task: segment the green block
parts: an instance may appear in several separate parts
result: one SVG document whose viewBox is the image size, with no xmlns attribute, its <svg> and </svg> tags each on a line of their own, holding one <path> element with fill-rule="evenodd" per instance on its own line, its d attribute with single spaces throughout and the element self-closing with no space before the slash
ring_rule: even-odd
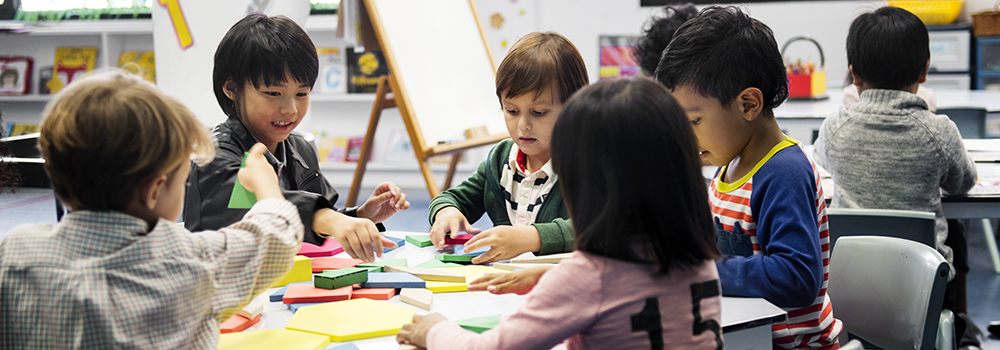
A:
<svg viewBox="0 0 1000 350">
<path fill-rule="evenodd" d="M 431 239 L 430 239 L 429 235 L 406 235 L 406 241 L 419 247 L 426 247 L 432 245 Z"/>
<path fill-rule="evenodd" d="M 447 262 L 443 262 L 434 258 L 423 263 L 417 265 L 414 267 L 429 268 L 452 267 L 460 267 L 465 265 Z"/>
<path fill-rule="evenodd" d="M 369 270 L 369 272 L 383 272 L 383 266 L 396 266 L 407 267 L 407 261 L 406 257 L 401 259 L 387 260 L 379 262 L 375 262 L 367 264 L 360 264 L 355 267 L 361 268 L 365 268 Z"/>
<path fill-rule="evenodd" d="M 366 282 L 368 278 L 369 269 L 353 267 L 333 270 L 326 270 L 319 274 L 315 275 L 314 280 L 314 285 L 316 288 L 331 289 L 336 289 Z"/>
<path fill-rule="evenodd" d="M 229 209 L 249 209 L 255 204 L 257 200 L 256 196 L 241 185 L 237 177 L 228 206 Z M 244 153 L 240 168 L 244 168 L 245 166 L 246 159 L 249 155 L 248 151 Z"/>
<path fill-rule="evenodd" d="M 461 327 L 474 332 L 481 333 L 493 328 L 498 325 L 501 319 L 501 315 L 498 314 L 493 315 L 456 321 Z"/>
<path fill-rule="evenodd" d="M 435 260 L 438 260 L 442 262 L 446 262 L 462 264 L 472 264 L 472 259 L 476 256 L 462 255 L 451 255 L 446 254 L 442 255 L 435 255 Z"/>
</svg>

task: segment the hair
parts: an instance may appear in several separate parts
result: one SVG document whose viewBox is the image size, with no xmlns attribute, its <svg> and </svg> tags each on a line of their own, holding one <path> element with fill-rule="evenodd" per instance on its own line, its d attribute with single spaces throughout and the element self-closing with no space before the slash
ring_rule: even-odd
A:
<svg viewBox="0 0 1000 350">
<path fill-rule="evenodd" d="M 655 78 L 671 90 L 681 85 L 688 85 L 705 97 L 717 98 L 723 105 L 728 105 L 746 88 L 754 87 L 761 90 L 766 114 L 770 114 L 770 110 L 780 105 L 788 96 L 786 69 L 771 29 L 761 22 L 750 17 L 736 7 L 714 7 L 706 7 L 698 16 L 688 21 L 677 30 L 672 41 L 664 51 L 655 73 Z"/>
<path fill-rule="evenodd" d="M 715 235 L 694 134 L 684 111 L 666 88 L 646 78 L 606 79 L 581 90 L 565 105 L 554 127 L 551 151 L 553 169 L 558 175 L 563 196 L 569 211 L 576 237 L 576 249 L 619 260 L 659 264 L 659 273 L 664 274 L 676 266 L 689 267 L 720 255 L 715 242 Z"/>
<path fill-rule="evenodd" d="M 64 203 L 74 210 L 123 211 L 137 198 L 136 192 L 142 181 L 164 174 L 173 176 L 174 171 L 196 154 L 201 162 L 210 161 L 214 155 L 214 147 L 209 138 L 206 129 L 190 110 L 140 77 L 116 70 L 88 76 L 75 81 L 57 94 L 44 110 L 39 145 L 54 192 Z"/>
<path fill-rule="evenodd" d="M 7 68 L 0 72 L 0 81 L 1 81 L 5 78 L 9 77 L 13 77 L 15 79 L 15 83 L 17 81 L 19 77 L 19 73 L 17 69 L 13 68 Z"/>
<path fill-rule="evenodd" d="M 637 43 L 633 55 L 638 62 L 643 72 L 648 76 L 653 76 L 658 65 L 663 51 L 670 42 L 673 37 L 676 30 L 683 24 L 690 19 L 698 15 L 698 10 L 693 4 L 688 3 L 677 6 L 667 6 L 663 8 L 663 16 L 653 18 L 651 23 L 644 29 L 644 33 Z"/>
<path fill-rule="evenodd" d="M 853 66 L 853 72 L 865 82 L 877 88 L 890 89 L 900 89 L 918 82 L 930 57 L 928 32 L 924 24 L 918 17 L 904 9 L 889 6 L 879 8 L 873 12 L 861 14 L 852 23 L 849 30 L 846 43 L 848 64 Z"/>
<path fill-rule="evenodd" d="M 561 104 L 565 103 L 572 94 L 589 83 L 589 79 L 583 59 L 576 47 L 566 37 L 554 32 L 533 32 L 525 35 L 515 42 L 499 66 L 496 76 L 496 94 L 501 104 L 505 93 L 508 98 L 519 96 L 525 93 L 533 93 L 536 99 L 549 88 Z"/>
<path fill-rule="evenodd" d="M 222 39 L 215 53 L 213 75 L 213 87 L 218 103 L 228 117 L 239 116 L 242 105 L 240 100 L 244 87 L 248 82 L 258 89 L 262 85 L 271 85 L 286 83 L 286 75 L 312 88 L 318 76 L 318 56 L 313 42 L 301 27 L 285 16 L 269 16 L 253 12 L 234 24 Z M 229 81 L 233 82 L 232 88 L 237 97 L 236 102 L 225 95 L 224 88 Z"/>
</svg>

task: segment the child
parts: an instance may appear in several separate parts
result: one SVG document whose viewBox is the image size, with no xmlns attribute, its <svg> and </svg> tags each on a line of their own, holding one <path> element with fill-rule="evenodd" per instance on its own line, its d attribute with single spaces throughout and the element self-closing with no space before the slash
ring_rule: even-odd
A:
<svg viewBox="0 0 1000 350">
<path fill-rule="evenodd" d="M 479 234 L 465 244 L 465 252 L 471 252 L 487 246 L 491 249 L 472 260 L 478 264 L 511 258 L 526 252 L 545 254 L 567 252 L 573 249 L 572 231 L 557 182 L 559 178 L 551 170 L 549 146 L 552 128 L 566 99 L 589 82 L 584 62 L 575 46 L 563 36 L 552 32 L 540 33 L 528 33 L 514 44 L 497 70 L 496 91 L 505 115 L 506 126 L 512 140 L 504 140 L 492 149 L 476 173 L 459 185 L 444 192 L 432 200 L 429 207 L 430 235 L 435 247 L 442 248 L 446 234 L 457 235 L 459 231 L 479 233 L 471 224 L 487 213 L 496 227 Z"/>
<path fill-rule="evenodd" d="M 941 195 L 964 195 L 975 185 L 977 174 L 973 160 L 968 156 L 957 127 L 947 116 L 932 114 L 927 102 L 917 95 L 919 86 L 927 77 L 930 56 L 928 31 L 920 19 L 908 11 L 893 7 L 882 7 L 873 12 L 860 15 L 851 24 L 847 39 L 848 62 L 854 85 L 860 93 L 860 102 L 842 108 L 824 121 L 815 145 L 815 158 L 833 177 L 835 188 L 832 205 L 838 207 L 912 210 L 934 212 L 936 217 L 937 248 L 955 268 L 959 280 L 948 284 L 945 307 L 960 312 L 953 303 L 959 283 L 964 285 L 964 276 L 968 269 L 961 226 L 956 222 L 952 227 L 957 234 L 949 236 L 949 226 L 941 207 Z M 956 331 L 960 337 L 965 329 L 965 320 L 960 313 L 956 320 Z"/>
<path fill-rule="evenodd" d="M 504 320 L 495 328 L 480 334 L 465 330 L 438 314 L 413 317 L 414 323 L 403 326 L 396 340 L 432 349 L 549 349 L 566 338 L 570 349 L 722 349 L 718 276 L 712 259 L 718 256 L 704 184 L 695 150 L 696 141 L 682 109 L 663 87 L 648 79 L 633 78 L 602 81 L 580 91 L 567 102 L 553 130 L 552 159 L 576 232 L 577 252 L 542 276 L 517 313 Z M 621 150 L 644 150 L 640 152 L 625 152 Z"/>
<path fill-rule="evenodd" d="M 405 194 L 390 182 L 380 184 L 371 198 L 358 208 L 334 209 L 338 194 L 321 174 L 314 146 L 293 131 L 306 113 L 312 88 L 318 76 L 318 61 L 316 49 L 303 29 L 285 16 L 270 17 L 254 12 L 236 23 L 222 39 L 216 51 L 213 75 L 214 92 L 220 105 L 229 118 L 215 127 L 216 158 L 209 164 L 193 169 L 188 182 L 192 184 L 185 201 L 185 225 L 189 230 L 215 229 L 229 225 L 240 219 L 247 210 L 227 208 L 243 154 L 259 141 L 267 147 L 266 157 L 275 170 L 285 197 L 297 206 L 305 228 L 304 241 L 321 246 L 327 237 L 334 237 L 350 256 L 370 262 L 382 254 L 382 247 L 395 247 L 394 243 L 380 236 L 381 223 L 398 211 L 409 207 Z"/>
<path fill-rule="evenodd" d="M 213 148 L 201 124 L 188 109 L 139 77 L 114 72 L 79 79 L 58 94 L 45 109 L 39 144 L 56 195 L 73 210 L 56 225 L 24 225 L 11 230 L 0 247 L 0 348 L 215 348 L 219 335 L 218 324 L 287 272 L 300 243 L 303 229 L 294 206 L 282 198 L 274 172 L 263 158 L 264 146 L 253 147 L 245 169 L 239 172 L 240 181 L 261 200 L 237 223 L 220 230 L 191 233 L 175 223 L 182 206 L 191 153 L 210 160 Z"/>
<path fill-rule="evenodd" d="M 810 348 L 835 349 L 842 324 L 833 317 L 830 301 L 826 294 L 829 251 L 825 203 L 816 169 L 797 142 L 782 133 L 771 111 L 787 98 L 787 80 L 782 58 L 770 28 L 734 7 L 709 7 L 679 28 L 657 67 L 656 78 L 671 91 L 686 111 L 697 137 L 701 156 L 720 168 L 710 186 L 710 201 L 717 230 L 719 248 L 726 256 L 717 262 L 723 295 L 764 298 L 789 312 L 787 323 L 773 326 L 774 347 L 798 349 Z"/>
<path fill-rule="evenodd" d="M 693 4 L 688 3 L 677 6 L 665 6 L 663 9 L 663 17 L 654 18 L 651 24 L 644 30 L 644 34 L 639 40 L 633 53 L 643 72 L 647 76 L 653 76 L 656 68 L 659 64 L 662 52 L 668 45 L 672 39 L 675 32 L 680 26 L 688 20 L 698 15 L 698 10 Z"/>
</svg>

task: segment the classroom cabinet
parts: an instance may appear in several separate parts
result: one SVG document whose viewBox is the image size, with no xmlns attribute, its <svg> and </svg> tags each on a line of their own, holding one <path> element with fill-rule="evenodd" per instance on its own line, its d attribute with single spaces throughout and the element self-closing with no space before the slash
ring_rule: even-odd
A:
<svg viewBox="0 0 1000 350">
<path fill-rule="evenodd" d="M 977 53 L 976 62 L 977 77 L 976 82 L 976 88 L 982 90 L 1000 90 L 1000 37 L 978 37 L 976 40 L 976 49 Z"/>
<path fill-rule="evenodd" d="M 964 23 L 957 24 L 928 26 L 930 59 L 928 79 L 923 85 L 936 89 L 944 89 L 951 90 L 958 89 L 965 90 L 970 89 L 972 81 L 971 56 L 972 37 L 969 23 Z"/>
</svg>

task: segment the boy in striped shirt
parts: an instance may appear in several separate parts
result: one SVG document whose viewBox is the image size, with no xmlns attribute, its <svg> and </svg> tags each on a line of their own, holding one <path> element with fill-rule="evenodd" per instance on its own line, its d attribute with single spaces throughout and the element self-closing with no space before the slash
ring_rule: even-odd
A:
<svg viewBox="0 0 1000 350">
<path fill-rule="evenodd" d="M 815 167 L 796 142 L 782 133 L 771 111 L 788 97 L 786 71 L 772 32 L 767 26 L 733 7 L 710 7 L 679 28 L 662 57 L 655 75 L 675 96 L 687 113 L 698 139 L 701 157 L 720 168 L 710 186 L 710 203 L 716 227 L 719 247 L 725 256 L 717 261 L 723 295 L 764 298 L 788 311 L 788 322 L 772 326 L 774 348 L 797 349 L 837 349 L 842 324 L 833 317 L 832 306 L 826 294 L 829 248 L 824 198 Z"/>
</svg>

